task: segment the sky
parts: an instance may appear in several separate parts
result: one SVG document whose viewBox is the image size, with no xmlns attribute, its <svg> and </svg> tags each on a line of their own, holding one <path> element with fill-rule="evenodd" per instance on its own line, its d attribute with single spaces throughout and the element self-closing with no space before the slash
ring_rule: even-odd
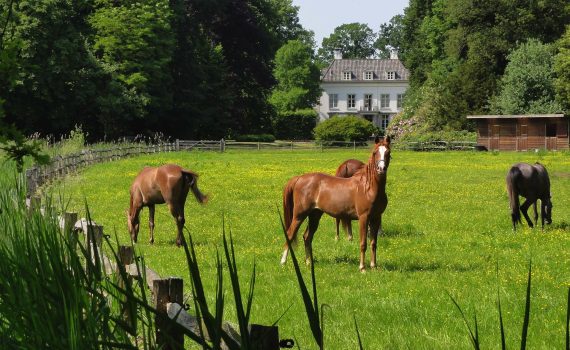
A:
<svg viewBox="0 0 570 350">
<path fill-rule="evenodd" d="M 378 31 L 381 24 L 388 22 L 393 16 L 404 13 L 404 9 L 408 4 L 408 0 L 298 0 L 293 0 L 293 5 L 299 6 L 299 17 L 301 25 L 306 29 L 314 31 L 316 44 L 320 47 L 323 38 L 328 36 L 333 32 L 335 28 L 341 25 L 356 22 L 367 24 L 374 32 Z"/>
</svg>

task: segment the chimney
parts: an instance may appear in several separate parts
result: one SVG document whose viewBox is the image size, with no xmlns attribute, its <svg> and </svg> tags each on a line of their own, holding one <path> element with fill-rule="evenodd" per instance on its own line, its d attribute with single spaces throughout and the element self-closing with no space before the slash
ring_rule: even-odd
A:
<svg viewBox="0 0 570 350">
<path fill-rule="evenodd" d="M 391 48 L 390 51 L 390 59 L 396 60 L 400 59 L 398 57 L 398 50 L 394 48 Z"/>
<path fill-rule="evenodd" d="M 334 59 L 337 60 L 339 60 L 343 58 L 342 56 L 342 52 L 341 49 L 337 48 L 333 50 Z"/>
</svg>

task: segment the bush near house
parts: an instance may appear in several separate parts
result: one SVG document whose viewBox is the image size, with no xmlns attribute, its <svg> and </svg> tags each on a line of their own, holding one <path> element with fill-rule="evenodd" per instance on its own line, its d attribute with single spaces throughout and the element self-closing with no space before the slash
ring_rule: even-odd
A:
<svg viewBox="0 0 570 350">
<path fill-rule="evenodd" d="M 362 118 L 355 116 L 333 116 L 333 117 L 317 125 L 317 126 L 314 130 L 315 138 L 320 141 L 366 141 L 373 134 L 379 134 L 379 129 L 370 122 Z"/>
<path fill-rule="evenodd" d="M 273 121 L 274 133 L 277 139 L 286 140 L 306 140 L 313 139 L 313 130 L 317 123 L 318 114 L 312 109 L 299 109 L 299 110 L 283 112 L 278 114 Z"/>
</svg>

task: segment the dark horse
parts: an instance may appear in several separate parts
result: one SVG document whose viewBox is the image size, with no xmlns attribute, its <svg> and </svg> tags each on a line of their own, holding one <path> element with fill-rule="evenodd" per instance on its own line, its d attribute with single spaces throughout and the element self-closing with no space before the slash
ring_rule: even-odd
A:
<svg viewBox="0 0 570 350">
<path fill-rule="evenodd" d="M 184 169 L 177 165 L 170 164 L 157 167 L 146 167 L 138 174 L 130 188 L 130 207 L 127 213 L 128 221 L 128 228 L 133 241 L 137 243 L 137 239 L 139 228 L 139 214 L 143 207 L 147 206 L 149 210 L 150 244 L 154 243 L 154 222 L 155 204 L 167 204 L 172 215 L 175 218 L 177 226 L 177 238 L 176 242 L 179 247 L 182 242 L 182 230 L 185 222 L 184 213 L 184 207 L 188 192 L 191 190 L 199 203 L 203 203 L 207 202 L 207 196 L 201 193 L 197 186 L 198 175 L 192 171 Z"/>
<path fill-rule="evenodd" d="M 348 159 L 339 166 L 336 171 L 335 176 L 339 177 L 348 178 L 353 176 L 358 170 L 364 166 L 364 164 L 362 161 L 354 159 Z M 347 233 L 348 236 L 348 240 L 352 241 L 353 238 L 351 220 L 349 219 L 345 219 L 335 218 L 336 227 L 336 231 L 335 240 L 339 240 L 339 224 L 342 222 L 343 227 Z"/>
<path fill-rule="evenodd" d="M 342 178 L 320 173 L 310 173 L 294 177 L 287 182 L 283 194 L 283 202 L 285 225 L 288 242 L 285 243 L 281 263 L 285 263 L 287 258 L 289 243 L 294 240 L 301 224 L 308 217 L 308 227 L 304 234 L 305 251 L 307 264 L 312 262 L 312 239 L 317 229 L 321 216 L 325 213 L 335 218 L 359 221 L 360 245 L 360 270 L 364 271 L 364 261 L 367 244 L 366 230 L 370 226 L 371 268 L 376 267 L 376 245 L 377 235 L 381 225 L 381 216 L 385 209 L 388 201 L 385 190 L 387 171 L 390 160 L 390 140 L 388 136 L 382 140 L 376 138 L 374 148 L 366 165 L 350 178 Z"/>
<path fill-rule="evenodd" d="M 551 216 L 552 205 L 551 201 L 549 176 L 545 167 L 537 162 L 533 165 L 525 163 L 518 163 L 513 165 L 507 174 L 506 180 L 507 190 L 509 197 L 513 227 L 515 231 L 517 222 L 522 224 L 521 220 L 520 212 L 521 210 L 530 228 L 534 226 L 527 213 L 528 208 L 533 204 L 534 214 L 534 222 L 537 223 L 538 217 L 536 204 L 537 200 L 541 199 L 541 221 L 543 229 L 545 221 L 550 225 L 552 221 Z M 525 202 L 519 206 L 519 195 L 526 198 Z"/>
</svg>

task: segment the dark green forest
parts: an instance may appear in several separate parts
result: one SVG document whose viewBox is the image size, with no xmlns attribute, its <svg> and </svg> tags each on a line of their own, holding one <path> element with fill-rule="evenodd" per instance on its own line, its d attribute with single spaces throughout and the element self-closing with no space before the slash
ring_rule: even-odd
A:
<svg viewBox="0 0 570 350">
<path fill-rule="evenodd" d="M 395 48 L 411 74 L 411 87 L 407 94 L 404 111 L 395 123 L 411 119 L 425 131 L 470 129 L 464 118 L 467 114 L 492 113 L 562 112 L 570 110 L 570 5 L 567 0 L 411 0 L 404 13 L 372 29 L 357 23 L 341 25 L 322 42 L 318 51 L 311 32 L 300 26 L 297 8 L 288 0 L 0 0 L 0 120 L 4 126 L 13 125 L 27 136 L 32 134 L 60 136 L 80 125 L 92 141 L 160 132 L 178 138 L 218 139 L 248 134 L 276 134 L 275 125 L 287 124 L 287 117 L 314 106 L 319 93 L 317 68 L 327 64 L 333 48 L 341 47 L 346 56 L 386 57 L 389 48 Z"/>
</svg>

